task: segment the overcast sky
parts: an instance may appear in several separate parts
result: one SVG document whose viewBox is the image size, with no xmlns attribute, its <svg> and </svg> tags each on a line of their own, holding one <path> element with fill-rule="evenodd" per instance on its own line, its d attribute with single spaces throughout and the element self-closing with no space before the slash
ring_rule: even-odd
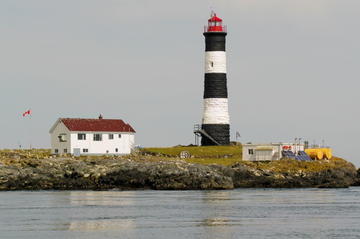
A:
<svg viewBox="0 0 360 239">
<path fill-rule="evenodd" d="M 0 31 L 1 129 L 0 148 L 14 148 L 21 144 L 27 147 L 31 143 L 35 147 L 50 147 L 49 130 L 58 117 L 78 117 L 93 118 L 102 113 L 105 118 L 120 118 L 131 124 L 137 131 L 136 142 L 143 146 L 165 146 L 194 143 L 193 125 L 201 122 L 204 64 L 204 42 L 202 31 L 213 8 L 228 26 L 227 48 L 228 60 L 228 79 L 232 140 L 237 130 L 241 133 L 241 142 L 292 142 L 295 137 L 299 137 L 332 146 L 336 155 L 344 157 L 360 166 L 359 148 L 360 120 L 359 68 L 360 56 L 360 0 L 224 0 L 220 1 L 118 0 L 0 0 Z M 21 113 L 29 108 L 34 112 L 31 118 L 22 118 Z"/>
</svg>

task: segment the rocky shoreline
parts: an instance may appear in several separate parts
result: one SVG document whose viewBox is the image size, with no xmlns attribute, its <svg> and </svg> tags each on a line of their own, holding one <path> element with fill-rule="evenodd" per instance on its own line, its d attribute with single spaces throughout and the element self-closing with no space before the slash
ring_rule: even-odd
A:
<svg viewBox="0 0 360 239">
<path fill-rule="evenodd" d="M 125 159 L 70 159 L 50 158 L 48 159 L 9 159 L 0 161 L 0 190 L 88 190 L 131 189 L 178 190 L 218 190 L 240 188 L 301 188 L 305 187 L 324 188 L 336 188 L 360 185 L 360 172 L 350 163 L 343 160 L 335 163 L 323 170 L 272 170 L 259 168 L 240 163 L 230 166 L 192 164 L 181 160 L 160 160 L 156 161 Z M 291 165 L 291 162 L 284 162 Z"/>
</svg>

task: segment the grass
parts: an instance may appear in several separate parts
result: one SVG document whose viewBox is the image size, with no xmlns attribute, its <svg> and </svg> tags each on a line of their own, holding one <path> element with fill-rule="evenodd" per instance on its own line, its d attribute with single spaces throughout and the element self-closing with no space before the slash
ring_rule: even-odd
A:
<svg viewBox="0 0 360 239">
<path fill-rule="evenodd" d="M 163 148 L 147 148 L 141 149 L 140 153 L 127 156 L 81 156 L 74 159 L 82 160 L 117 159 L 127 159 L 143 161 L 148 161 L 181 160 L 191 163 L 206 165 L 213 164 L 228 166 L 238 163 L 257 169 L 281 173 L 295 173 L 300 171 L 307 172 L 318 172 L 335 168 L 344 168 L 353 167 L 352 164 L 340 158 L 333 157 L 331 160 L 319 160 L 307 162 L 288 159 L 283 159 L 278 161 L 260 162 L 256 162 L 242 161 L 242 147 L 241 146 L 216 146 L 198 147 L 194 146 L 188 147 L 182 146 Z M 13 150 L 5 149 L 0 151 L 0 160 L 3 164 L 10 165 L 16 162 L 26 164 L 31 159 L 44 159 L 52 157 L 49 149 Z M 189 158 L 180 159 L 180 154 L 182 151 L 186 151 L 190 154 Z"/>
<path fill-rule="evenodd" d="M 242 162 L 242 161 L 240 157 L 236 157 L 234 158 L 193 158 L 183 159 L 187 162 L 190 163 L 207 165 L 214 164 L 226 166 L 230 166 L 234 164 Z"/>
<path fill-rule="evenodd" d="M 242 160 L 242 146 L 210 146 L 202 147 L 190 146 L 192 147 L 176 146 L 178 147 L 158 148 L 146 148 L 142 149 L 142 154 L 149 154 L 153 156 L 153 160 L 160 158 L 163 160 L 179 160 L 180 154 L 183 151 L 188 151 L 192 157 L 181 159 L 189 163 L 204 164 L 202 165 L 216 164 L 226 166 L 230 166 L 239 163 L 256 169 L 272 171 L 273 172 L 284 173 L 311 172 L 318 172 L 335 168 L 341 168 L 353 167 L 352 164 L 343 159 L 334 157 L 330 160 L 317 160 L 308 162 L 289 159 L 284 159 L 276 161 L 262 162 L 251 162 Z"/>
<path fill-rule="evenodd" d="M 179 160 L 181 152 L 185 151 L 189 153 L 191 157 L 182 159 L 183 160 L 189 163 L 203 164 L 206 165 L 213 164 L 217 164 L 227 166 L 232 165 L 241 161 L 242 157 L 242 146 L 180 146 L 175 146 L 177 147 L 157 148 L 145 148 L 141 150 L 141 154 L 148 154 L 159 157 L 166 160 Z"/>
<path fill-rule="evenodd" d="M 242 147 L 240 146 L 184 146 L 175 146 L 177 147 L 157 148 L 145 148 L 141 151 L 148 154 L 165 156 L 170 157 L 180 157 L 180 152 L 186 151 L 190 153 L 191 157 L 198 158 L 215 158 L 232 157 L 236 157 L 238 158 L 242 156 Z"/>
<path fill-rule="evenodd" d="M 51 156 L 51 152 L 50 149 L 2 149 L 4 150 L 0 150 L 0 158 L 17 158 L 34 159 L 48 158 Z"/>
</svg>

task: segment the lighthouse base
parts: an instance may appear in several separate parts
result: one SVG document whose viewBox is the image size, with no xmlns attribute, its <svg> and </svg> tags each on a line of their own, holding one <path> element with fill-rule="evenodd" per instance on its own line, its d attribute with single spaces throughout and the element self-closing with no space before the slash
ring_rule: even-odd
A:
<svg viewBox="0 0 360 239">
<path fill-rule="evenodd" d="M 209 135 L 220 145 L 229 145 L 230 143 L 230 125 L 228 124 L 203 124 L 202 126 L 202 130 L 203 130 Z M 204 146 L 209 146 L 218 145 L 210 139 L 205 136 L 204 135 L 201 139 L 201 145 Z"/>
</svg>

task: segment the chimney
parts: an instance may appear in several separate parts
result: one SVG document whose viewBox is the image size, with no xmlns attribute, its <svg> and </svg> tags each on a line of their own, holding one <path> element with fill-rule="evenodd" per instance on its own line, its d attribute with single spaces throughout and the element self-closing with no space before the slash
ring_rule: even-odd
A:
<svg viewBox="0 0 360 239">
<path fill-rule="evenodd" d="M 103 115 L 101 113 L 98 118 L 101 120 L 103 119 Z"/>
</svg>

